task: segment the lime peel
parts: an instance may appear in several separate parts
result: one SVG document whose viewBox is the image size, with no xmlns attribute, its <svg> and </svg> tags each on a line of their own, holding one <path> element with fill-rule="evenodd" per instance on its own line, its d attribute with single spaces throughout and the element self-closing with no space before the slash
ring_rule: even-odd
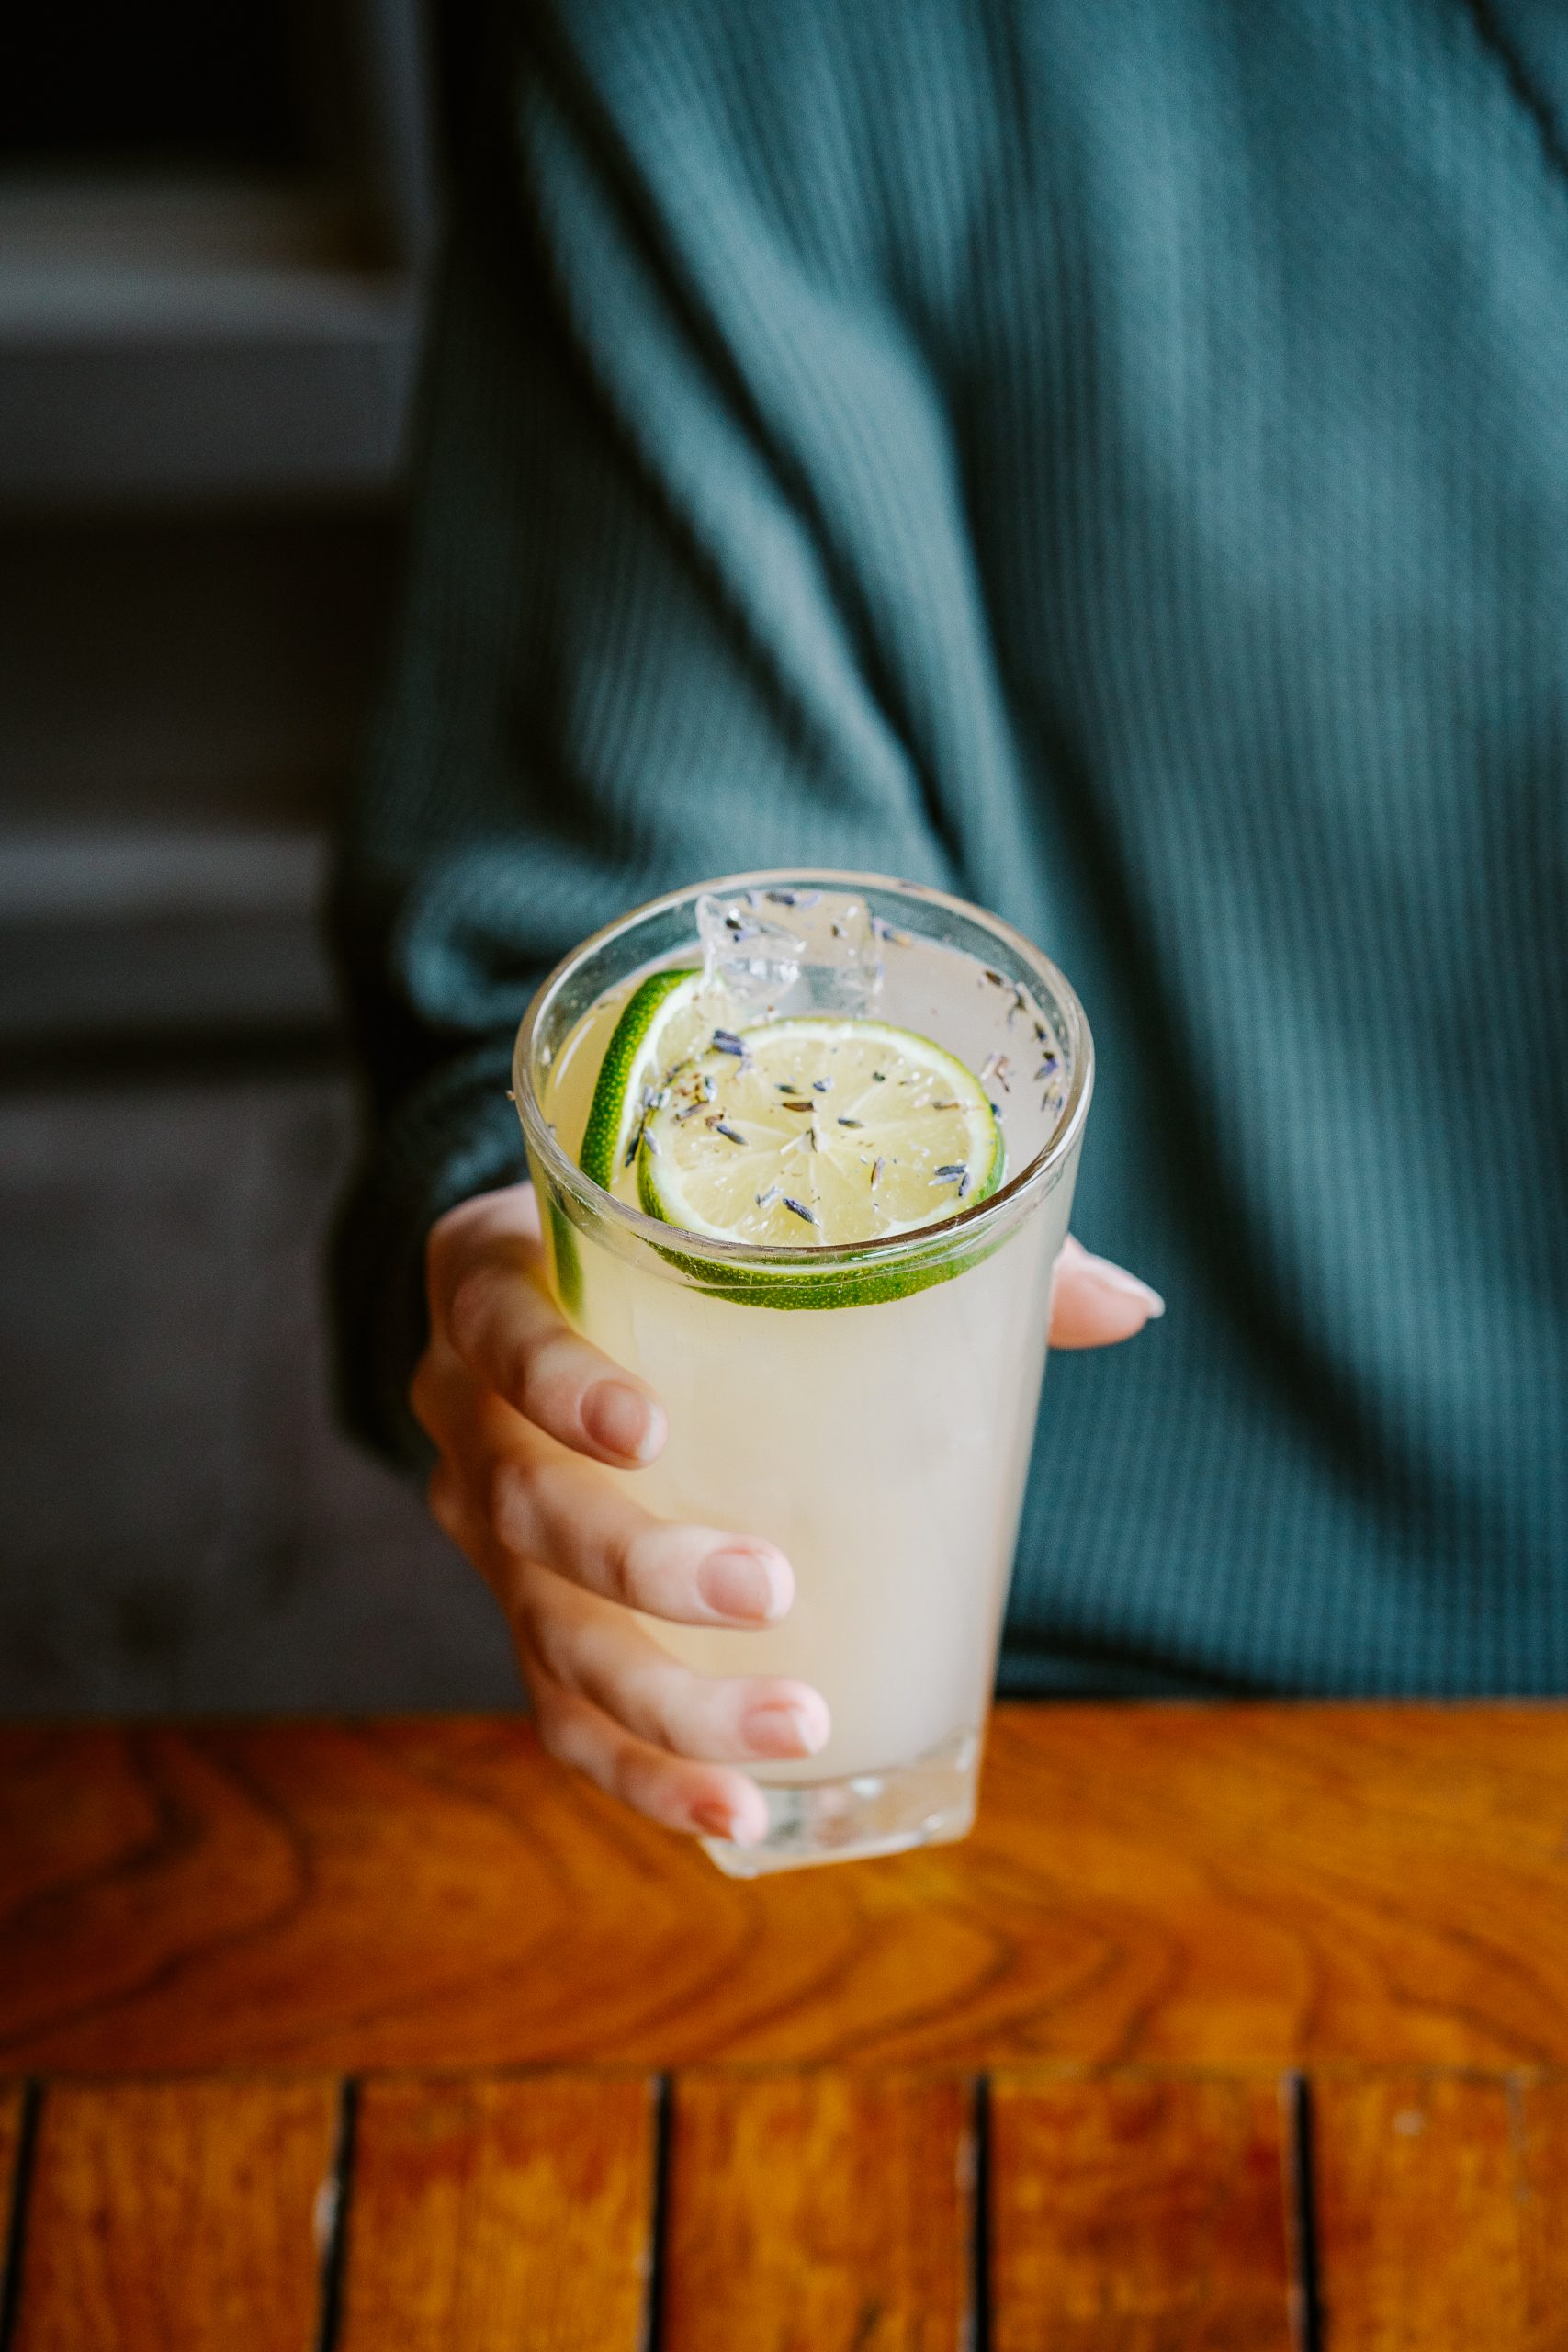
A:
<svg viewBox="0 0 1568 2352">
<path fill-rule="evenodd" d="M 641 1131 L 644 1088 L 657 1086 L 667 1072 L 694 1050 L 702 1034 L 696 1007 L 705 974 L 687 967 L 657 970 L 638 984 L 622 1011 L 601 1063 L 579 1155 L 579 1165 L 591 1181 L 607 1192 L 615 1190 L 617 1174 L 630 1160 Z"/>
</svg>

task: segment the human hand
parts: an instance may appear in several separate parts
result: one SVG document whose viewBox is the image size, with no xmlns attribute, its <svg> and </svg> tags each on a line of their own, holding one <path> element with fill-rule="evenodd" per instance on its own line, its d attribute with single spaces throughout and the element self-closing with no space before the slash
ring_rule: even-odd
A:
<svg viewBox="0 0 1568 2352">
<path fill-rule="evenodd" d="M 811 1757 L 829 1738 L 828 1706 L 809 1684 L 776 1677 L 707 1678 L 679 1665 L 633 1618 L 631 1609 L 678 1622 L 754 1629 L 775 1622 L 788 1611 L 795 1587 L 788 1560 L 763 1538 L 658 1520 L 618 1484 L 597 1478 L 588 1463 L 632 1470 L 655 1459 L 666 1440 L 667 1417 L 649 1388 L 570 1329 L 549 1296 L 533 1187 L 519 1185 L 470 1199 L 436 1222 L 426 1247 L 431 1338 L 410 1390 L 413 1410 L 438 1452 L 427 1495 L 433 1515 L 491 1585 L 507 1617 L 544 1747 L 637 1810 L 667 1826 L 750 1844 L 766 1834 L 766 1802 L 743 1765 Z M 1056 1267 L 1050 1338 L 1059 1348 L 1100 1345 L 1131 1337 L 1164 1306 L 1147 1285 L 1067 1239 Z"/>
</svg>

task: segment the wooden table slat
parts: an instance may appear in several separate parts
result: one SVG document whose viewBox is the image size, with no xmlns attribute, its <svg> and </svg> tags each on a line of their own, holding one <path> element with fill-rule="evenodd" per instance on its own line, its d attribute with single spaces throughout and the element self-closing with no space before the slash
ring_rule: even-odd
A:
<svg viewBox="0 0 1568 2352">
<path fill-rule="evenodd" d="M 543 1757 L 528 1724 L 506 1719 L 0 1731 L 0 2068 L 11 2075 L 315 2066 L 334 2072 L 617 2064 L 649 2069 L 707 2063 L 991 2066 L 1041 2060 L 1222 2067 L 1351 2063 L 1495 2066 L 1568 2064 L 1568 1850 L 1562 1838 L 1568 1711 L 1549 1706 L 1059 1706 L 998 1710 L 976 1834 L 955 1847 L 748 1884 L 724 1879 L 692 1845 L 644 1824 Z"/>
<path fill-rule="evenodd" d="M 339 2352 L 512 2352 L 525 2343 L 546 2352 L 637 2352 L 644 2335 L 653 2204 L 653 2086 L 638 2078 L 547 2075 L 498 2081 L 390 2078 L 364 2086 L 357 2116 Z"/>
<path fill-rule="evenodd" d="M 1013 2075 L 996 2079 L 990 2099 L 990 2214 L 992 2342 L 996 2352 L 1086 2352 L 1113 2343 L 1120 2352 L 1291 2352 L 1292 2339 L 1288 2144 L 1281 2086 L 1273 2080 L 1055 2079 Z"/>
<path fill-rule="evenodd" d="M 338 2115 L 337 2089 L 328 2082 L 189 2081 L 52 2086 L 43 2096 L 25 2224 L 15 2352 L 311 2352 L 320 2321 L 321 2229 L 329 2200 Z"/>
<path fill-rule="evenodd" d="M 693 2075 L 674 2086 L 668 2193 L 663 2341 L 685 2352 L 949 2352 L 965 2338 L 973 2237 L 973 2137 L 970 2086 L 957 2080 L 807 2072 L 785 2075 Z"/>
<path fill-rule="evenodd" d="M 1518 2165 L 1517 2192 L 1524 2262 L 1528 2352 L 1568 2352 L 1568 2080 L 1559 2079 L 1515 2086 L 1516 2151 Z"/>
<path fill-rule="evenodd" d="M 1521 2086 L 1517 2081 L 1412 2074 L 1359 2079 L 1329 2079 L 1314 2087 L 1314 2132 L 1321 2296 L 1332 2352 L 1404 2352 L 1429 2346 L 1463 2346 L 1463 2352 L 1533 2352 L 1568 2341 L 1562 2333 L 1530 2338 L 1519 2140 Z"/>
</svg>

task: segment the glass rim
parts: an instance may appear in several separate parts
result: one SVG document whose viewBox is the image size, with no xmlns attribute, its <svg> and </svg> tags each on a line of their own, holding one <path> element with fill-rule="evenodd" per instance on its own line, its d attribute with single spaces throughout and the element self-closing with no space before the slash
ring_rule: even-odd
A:
<svg viewBox="0 0 1568 2352">
<path fill-rule="evenodd" d="M 691 883 L 640 904 L 585 938 L 562 957 L 538 986 L 519 1024 L 513 1055 L 513 1089 L 531 1162 L 581 1204 L 661 1251 L 678 1232 L 693 1259 L 746 1267 L 820 1268 L 896 1264 L 912 1252 L 928 1253 L 950 1236 L 956 1244 L 970 1241 L 1032 1195 L 1042 1195 L 1081 1135 L 1093 1088 L 1094 1053 L 1091 1031 L 1079 997 L 1058 967 L 1014 926 L 981 907 L 934 887 L 863 871 L 786 865 Z M 978 1203 L 909 1231 L 861 1242 L 818 1245 L 763 1245 L 694 1234 L 650 1216 L 637 1205 L 622 1201 L 588 1178 L 561 1147 L 545 1118 L 530 1074 L 534 1041 L 549 1003 L 582 961 L 651 918 L 692 902 L 705 893 L 728 894 L 797 885 L 886 892 L 947 910 L 987 929 L 1039 977 L 1068 1028 L 1073 1068 L 1061 1111 L 1047 1140 L 1021 1171 Z"/>
</svg>

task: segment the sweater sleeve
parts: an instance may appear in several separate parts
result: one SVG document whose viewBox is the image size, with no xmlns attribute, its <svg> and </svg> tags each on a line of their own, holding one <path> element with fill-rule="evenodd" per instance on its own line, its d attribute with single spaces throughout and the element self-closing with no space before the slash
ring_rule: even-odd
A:
<svg viewBox="0 0 1568 2352">
<path fill-rule="evenodd" d="M 803 244 L 784 175 L 758 179 L 725 86 L 724 11 L 693 12 L 712 34 L 682 43 L 682 9 L 575 8 L 565 1 L 504 35 L 467 141 L 427 368 L 408 573 L 387 691 L 338 861 L 331 923 L 367 1085 L 366 1147 L 337 1225 L 332 1270 L 342 1409 L 355 1431 L 394 1457 L 419 1458 L 405 1389 L 423 1339 L 423 1249 L 430 1223 L 459 1199 L 523 1174 L 520 1130 L 505 1092 L 512 1036 L 536 979 L 581 937 L 647 896 L 711 874 L 793 862 L 866 867 L 952 883 L 956 859 L 919 743 L 919 675 L 900 681 L 878 648 L 899 631 L 891 576 L 928 556 L 945 503 L 962 537 L 934 395 L 878 300 L 860 298 L 868 242 L 852 186 L 841 188 L 832 266 Z M 636 51 L 649 15 L 665 36 L 657 56 Z"/>
</svg>

